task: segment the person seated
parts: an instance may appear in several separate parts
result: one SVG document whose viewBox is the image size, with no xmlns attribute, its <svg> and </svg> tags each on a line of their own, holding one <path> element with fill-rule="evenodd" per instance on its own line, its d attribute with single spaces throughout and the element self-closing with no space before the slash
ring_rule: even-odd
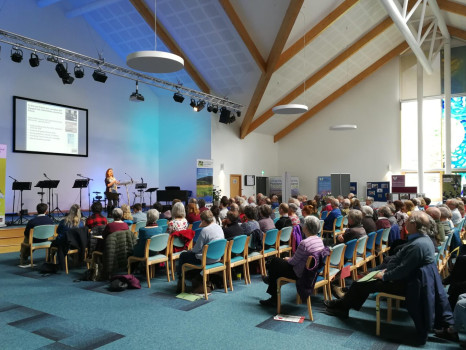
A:
<svg viewBox="0 0 466 350">
<path fill-rule="evenodd" d="M 195 203 L 188 203 L 188 213 L 186 217 L 187 220 L 189 224 L 191 224 L 197 221 L 200 221 L 200 213 L 197 207 L 197 204 Z"/>
<path fill-rule="evenodd" d="M 237 236 L 242 235 L 244 234 L 242 228 L 239 224 L 239 217 L 238 212 L 230 211 L 228 211 L 226 219 L 224 221 L 225 226 L 223 228 L 224 235 L 225 239 L 230 240 Z"/>
<path fill-rule="evenodd" d="M 198 200 L 198 204 L 200 213 L 202 213 L 203 211 L 210 210 L 205 206 L 206 204 L 205 199 L 201 198 Z"/>
<path fill-rule="evenodd" d="M 206 244 L 208 244 L 212 241 L 224 238 L 224 234 L 222 229 L 219 225 L 214 222 L 214 218 L 212 213 L 210 210 L 206 210 L 201 213 L 201 222 L 200 227 L 203 228 L 194 246 L 191 251 L 186 251 L 180 254 L 179 261 L 177 268 L 178 283 L 177 290 L 178 293 L 181 292 L 181 281 L 182 265 L 186 263 L 195 264 L 201 264 L 203 248 Z M 206 258 L 206 264 L 211 264 L 217 261 Z"/>
<path fill-rule="evenodd" d="M 262 204 L 264 205 L 259 206 L 259 226 L 262 232 L 266 232 L 271 229 L 275 229 L 275 225 L 273 221 L 270 217 L 272 211 L 271 207 L 266 204 Z"/>
<path fill-rule="evenodd" d="M 410 200 L 405 200 L 404 203 L 405 207 L 405 211 L 408 216 L 408 218 L 411 214 L 411 212 L 415 211 L 415 208 L 414 203 Z"/>
<path fill-rule="evenodd" d="M 278 208 L 280 204 L 278 200 L 278 196 L 276 195 L 272 195 L 271 199 L 271 203 L 272 209 Z"/>
<path fill-rule="evenodd" d="M 284 227 L 292 226 L 292 224 L 291 220 L 288 215 L 289 211 L 289 207 L 287 203 L 281 203 L 279 207 L 279 212 L 280 218 L 276 221 L 275 226 L 276 229 L 280 230 Z"/>
<path fill-rule="evenodd" d="M 296 198 L 290 197 L 288 201 L 289 208 L 291 203 L 296 205 L 296 210 L 294 211 L 297 217 L 302 217 L 302 213 L 300 205 L 301 205 L 301 202 Z"/>
<path fill-rule="evenodd" d="M 133 255 L 137 257 L 144 257 L 145 251 L 145 246 L 148 239 L 157 234 L 163 233 L 161 231 L 156 233 L 151 229 L 155 227 L 158 227 L 157 222 L 159 218 L 159 212 L 155 209 L 151 209 L 147 211 L 147 219 L 146 226 L 139 229 L 138 236 L 137 244 L 134 246 L 134 250 Z M 157 252 L 149 251 L 149 256 L 157 255 Z"/>
<path fill-rule="evenodd" d="M 156 209 L 159 213 L 159 219 L 168 219 L 164 216 L 163 209 L 163 205 L 159 202 L 157 202 L 152 205 L 153 210 L 154 209 Z"/>
<path fill-rule="evenodd" d="M 370 196 L 369 195 L 366 199 L 365 204 L 366 205 L 372 208 L 373 209 L 375 209 L 374 200 L 374 198 Z"/>
<path fill-rule="evenodd" d="M 366 232 L 362 224 L 363 214 L 361 211 L 352 209 L 348 213 L 348 227 L 343 234 L 337 236 L 337 242 L 342 243 L 346 243 L 351 240 L 360 238 L 365 236 Z"/>
<path fill-rule="evenodd" d="M 351 204 L 351 208 L 357 210 L 361 210 L 361 205 L 359 199 L 358 199 L 354 197 L 352 200 Z"/>
<path fill-rule="evenodd" d="M 175 231 L 179 231 L 186 230 L 189 226 L 188 222 L 185 217 L 186 215 L 185 207 L 181 201 L 179 201 L 174 204 L 171 211 L 172 219 L 168 224 L 168 232 L 171 233 Z"/>
<path fill-rule="evenodd" d="M 133 212 L 132 217 L 133 215 L 133 223 L 135 223 L 139 221 L 146 221 L 147 219 L 147 214 L 141 210 L 143 209 L 141 204 L 139 203 L 137 203 L 133 205 Z"/>
<path fill-rule="evenodd" d="M 34 227 L 44 225 L 53 225 L 54 223 L 50 217 L 45 215 L 48 208 L 47 204 L 43 203 L 39 203 L 36 207 L 37 212 L 37 216 L 27 222 L 24 232 L 24 239 L 23 243 L 29 244 L 30 232 Z M 27 246 L 21 245 L 20 258 L 20 265 L 27 265 L 30 252 L 30 249 L 27 248 Z M 47 240 L 33 238 L 33 243 L 37 243 L 46 241 Z"/>
<path fill-rule="evenodd" d="M 129 226 L 131 226 L 133 223 L 133 217 L 131 213 L 130 206 L 126 204 L 123 204 L 121 207 L 123 214 L 122 218 L 125 223 Z"/>
<path fill-rule="evenodd" d="M 115 232 L 120 231 L 129 230 L 129 227 L 127 223 L 123 221 L 123 212 L 121 208 L 115 208 L 112 212 L 112 216 L 115 220 L 112 222 L 107 224 L 103 232 L 102 233 L 103 240 L 104 240 L 111 234 Z"/>
<path fill-rule="evenodd" d="M 246 217 L 247 221 L 242 223 L 241 227 L 243 231 L 243 235 L 244 234 L 249 236 L 254 230 L 260 230 L 260 227 L 258 221 L 256 220 L 258 215 L 257 214 L 257 209 L 255 206 L 247 205 L 244 209 L 244 213 Z"/>
<path fill-rule="evenodd" d="M 391 227 L 391 223 L 388 219 L 388 217 L 392 215 L 390 208 L 387 207 L 389 206 L 383 206 L 378 209 L 378 218 L 376 222 L 376 228 L 377 230 L 382 229 L 389 228 Z"/>
<path fill-rule="evenodd" d="M 451 211 L 452 216 L 451 218 L 451 222 L 452 220 L 454 226 L 457 226 L 460 222 L 462 219 L 461 213 L 460 212 L 458 208 L 459 206 L 459 201 L 456 199 L 448 199 L 446 202 L 446 204 L 449 208 Z"/>
<path fill-rule="evenodd" d="M 260 304 L 266 306 L 276 306 L 277 302 L 277 280 L 281 277 L 285 277 L 297 280 L 301 277 L 305 268 L 308 257 L 317 253 L 324 249 L 324 245 L 321 238 L 317 235 L 320 229 L 320 220 L 313 216 L 307 216 L 304 220 L 303 231 L 306 238 L 301 241 L 293 257 L 292 258 L 288 257 L 283 258 L 273 257 L 268 266 L 268 276 L 262 278 L 267 285 L 268 283 L 267 293 L 271 295 L 270 299 L 260 300 Z"/>
<path fill-rule="evenodd" d="M 351 202 L 350 200 L 346 198 L 345 200 L 344 198 L 341 204 L 341 211 L 343 216 L 344 216 L 348 215 L 350 208 Z"/>
<path fill-rule="evenodd" d="M 366 232 L 367 233 L 376 232 L 377 230 L 376 224 L 373 218 L 373 209 L 368 206 L 364 206 L 360 209 L 363 214 L 362 222 L 361 222 Z"/>
<path fill-rule="evenodd" d="M 325 201 L 325 207 L 324 205 L 323 211 L 327 211 L 329 214 L 332 210 L 332 206 L 331 201 L 336 198 L 332 197 L 334 196 L 329 196 L 325 198 L 324 203 Z"/>
<path fill-rule="evenodd" d="M 444 229 L 445 236 L 447 236 L 452 233 L 452 227 L 453 225 L 450 219 L 451 219 L 451 210 L 447 207 L 439 207 L 440 212 L 441 214 L 440 221 Z"/>
<path fill-rule="evenodd" d="M 72 228 L 80 228 L 84 227 L 84 223 L 81 219 L 81 212 L 80 208 L 78 204 L 73 204 L 70 208 L 67 216 L 59 222 L 56 232 L 57 232 L 56 240 L 58 241 L 66 239 L 66 235 L 68 231 Z"/>
<path fill-rule="evenodd" d="M 292 223 L 292 226 L 296 226 L 300 224 L 300 219 L 298 215 L 297 214 L 298 208 L 297 204 L 293 203 L 289 203 L 288 205 L 289 209 L 289 217 Z"/>
<path fill-rule="evenodd" d="M 220 211 L 219 216 L 221 221 L 223 221 L 226 217 L 228 210 L 229 202 L 228 197 L 224 196 L 223 196 L 220 201 Z"/>
<path fill-rule="evenodd" d="M 426 207 L 428 208 L 424 211 L 431 217 L 435 224 L 433 225 L 436 227 L 435 234 L 435 239 L 438 245 L 445 241 L 446 237 L 445 235 L 445 231 L 444 227 L 440 221 L 441 213 L 439 208 L 433 207 Z"/>
<path fill-rule="evenodd" d="M 220 218 L 220 210 L 219 206 L 218 206 L 214 204 L 210 209 L 210 210 L 214 216 L 214 222 L 221 226 L 222 224 L 222 222 Z"/>
<path fill-rule="evenodd" d="M 91 207 L 92 215 L 87 218 L 86 223 L 87 228 L 91 230 L 92 229 L 97 226 L 105 226 L 107 223 L 107 218 L 101 215 L 102 210 L 103 210 L 101 202 L 94 202 Z"/>
<path fill-rule="evenodd" d="M 339 202 L 337 199 L 333 198 L 330 202 L 332 209 L 324 220 L 324 225 L 323 229 L 325 230 L 332 231 L 333 229 L 333 224 L 335 219 L 339 216 L 341 216 L 341 212 L 339 208 Z"/>
<path fill-rule="evenodd" d="M 343 317 L 347 317 L 351 308 L 359 310 L 371 293 L 385 292 L 386 293 L 405 296 L 408 290 L 407 288 L 416 270 L 424 267 L 434 274 L 434 278 L 439 278 L 435 263 L 434 247 L 431 240 L 426 234 L 429 225 L 429 220 L 428 215 L 421 211 L 415 211 L 411 216 L 406 225 L 408 236 L 408 242 L 399 250 L 397 254 L 388 261 L 384 270 L 380 270 L 374 277 L 374 280 L 362 282 L 356 282 L 352 283 L 349 289 L 342 299 L 324 301 L 326 308 L 326 313 L 333 316 Z M 436 315 L 443 331 L 453 325 L 453 317 L 444 289 L 440 287 L 431 298 L 434 298 Z M 411 302 L 418 306 L 424 300 L 407 300 L 407 303 Z M 426 339 L 419 339 L 420 343 L 425 343 Z"/>
</svg>

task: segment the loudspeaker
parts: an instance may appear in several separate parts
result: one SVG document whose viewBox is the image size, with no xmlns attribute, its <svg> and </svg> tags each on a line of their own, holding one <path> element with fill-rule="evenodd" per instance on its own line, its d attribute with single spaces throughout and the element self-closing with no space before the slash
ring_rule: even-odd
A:
<svg viewBox="0 0 466 350">
<path fill-rule="evenodd" d="M 227 109 L 224 107 L 223 107 L 219 110 L 221 111 L 219 121 L 221 123 L 228 124 L 230 123 L 230 119 L 231 111 Z"/>
</svg>

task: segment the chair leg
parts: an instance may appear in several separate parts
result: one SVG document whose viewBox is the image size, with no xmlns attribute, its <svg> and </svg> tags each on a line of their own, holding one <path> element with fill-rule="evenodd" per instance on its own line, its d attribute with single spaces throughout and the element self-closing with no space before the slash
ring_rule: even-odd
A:
<svg viewBox="0 0 466 350">
<path fill-rule="evenodd" d="M 277 282 L 277 314 L 280 314 L 281 312 L 281 284 L 278 280 Z"/>
<path fill-rule="evenodd" d="M 243 264 L 243 272 L 245 284 L 248 284 L 247 273 L 247 269 L 246 265 L 248 264 Z"/>
<path fill-rule="evenodd" d="M 311 303 L 311 299 L 310 294 L 307 298 L 307 304 L 309 316 L 310 321 L 313 321 L 313 317 Z"/>
<path fill-rule="evenodd" d="M 380 336 L 380 295 L 377 295 L 376 300 L 376 336 Z"/>
<path fill-rule="evenodd" d="M 171 268 L 172 280 L 175 281 L 175 272 L 174 274 L 175 268 L 175 263 L 174 259 L 171 259 Z"/>
<path fill-rule="evenodd" d="M 225 293 L 228 293 L 228 288 L 226 274 L 226 270 L 227 269 L 223 270 L 223 280 Z M 231 273 L 230 275 L 230 280 L 231 278 Z"/>
<path fill-rule="evenodd" d="M 127 269 L 128 271 L 128 275 L 132 274 L 131 273 L 131 263 L 129 259 L 128 261 Z M 89 267 L 88 268 L 89 270 Z"/>
<path fill-rule="evenodd" d="M 264 276 L 268 275 L 266 274 L 265 263 L 265 258 L 262 258 L 260 262 L 261 275 Z"/>
<path fill-rule="evenodd" d="M 166 268 L 167 281 L 170 282 L 170 276 L 169 265 L 168 260 L 165 262 Z"/>
<path fill-rule="evenodd" d="M 65 258 L 65 271 L 67 275 L 68 273 L 68 255 L 66 255 Z"/>
<path fill-rule="evenodd" d="M 391 298 L 387 298 L 387 322 L 391 322 L 392 320 L 392 300 Z"/>
<path fill-rule="evenodd" d="M 232 275 L 232 268 L 230 265 L 227 269 L 228 274 L 228 278 L 230 287 L 230 290 L 233 291 Z"/>
<path fill-rule="evenodd" d="M 183 266 L 182 267 L 182 282 L 181 280 L 182 284 L 182 293 L 186 292 L 185 291 L 185 270 Z"/>
<path fill-rule="evenodd" d="M 248 284 L 251 284 L 250 274 L 249 263 L 250 262 L 246 262 L 246 279 Z"/>
<path fill-rule="evenodd" d="M 150 272 L 149 270 L 150 266 L 146 260 L 146 275 L 148 286 L 148 288 L 151 288 L 150 281 Z"/>
<path fill-rule="evenodd" d="M 32 244 L 30 250 L 30 254 L 31 268 L 35 267 L 34 266 L 33 261 L 33 253 Z"/>
<path fill-rule="evenodd" d="M 206 300 L 208 300 L 207 286 L 206 281 L 207 283 L 207 276 L 206 271 L 204 271 L 203 276 L 203 285 L 205 297 Z"/>
</svg>

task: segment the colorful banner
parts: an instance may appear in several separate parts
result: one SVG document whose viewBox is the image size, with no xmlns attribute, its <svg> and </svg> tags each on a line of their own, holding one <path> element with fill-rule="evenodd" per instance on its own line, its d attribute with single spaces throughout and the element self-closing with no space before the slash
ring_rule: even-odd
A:
<svg viewBox="0 0 466 350">
<path fill-rule="evenodd" d="M 321 196 L 326 196 L 331 193 L 331 176 L 319 176 L 318 179 L 318 194 Z"/>
<path fill-rule="evenodd" d="M 197 159 L 197 165 L 196 188 L 196 195 L 197 199 L 202 198 L 208 203 L 213 203 L 213 160 Z"/>
<path fill-rule="evenodd" d="M 6 162 L 7 146 L 5 145 L 0 145 L 0 226 L 5 226 L 5 196 L 6 190 L 5 186 L 6 174 Z"/>
</svg>

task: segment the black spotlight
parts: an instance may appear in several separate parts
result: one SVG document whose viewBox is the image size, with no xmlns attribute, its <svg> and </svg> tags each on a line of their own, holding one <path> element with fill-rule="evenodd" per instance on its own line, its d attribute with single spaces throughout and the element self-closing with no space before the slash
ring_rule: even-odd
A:
<svg viewBox="0 0 466 350">
<path fill-rule="evenodd" d="M 106 75 L 102 70 L 95 70 L 93 74 L 92 75 L 93 79 L 98 82 L 105 83 L 108 77 Z"/>
<path fill-rule="evenodd" d="M 65 78 L 70 75 L 69 74 L 67 71 L 67 67 L 62 63 L 57 63 L 56 67 L 55 69 L 59 77 L 63 79 L 64 78 Z"/>
<path fill-rule="evenodd" d="M 23 57 L 23 53 L 21 49 L 16 48 L 12 48 L 11 51 L 11 59 L 13 62 L 20 63 L 22 61 Z"/>
<path fill-rule="evenodd" d="M 237 110 L 236 113 L 236 114 L 238 118 L 241 117 L 241 111 Z"/>
<path fill-rule="evenodd" d="M 197 110 L 195 109 L 196 107 L 196 101 L 193 99 L 191 99 L 190 105 L 193 109 Z"/>
<path fill-rule="evenodd" d="M 74 69 L 74 73 L 75 77 L 79 79 L 84 77 L 84 68 L 78 65 L 76 65 Z"/>
<path fill-rule="evenodd" d="M 213 105 L 212 108 L 212 112 L 216 114 L 218 111 L 218 105 Z"/>
<path fill-rule="evenodd" d="M 211 104 L 209 103 L 207 107 L 207 110 L 210 114 L 213 110 L 213 108 Z"/>
<path fill-rule="evenodd" d="M 38 55 L 35 53 L 31 53 L 30 60 L 29 58 L 29 63 L 31 67 L 35 67 L 39 66 L 40 62 Z"/>
<path fill-rule="evenodd" d="M 205 106 L 205 101 L 201 100 L 199 100 L 195 108 L 194 109 L 196 112 L 200 112 Z"/>
<path fill-rule="evenodd" d="M 72 84 L 74 80 L 74 78 L 68 73 L 67 72 L 67 76 L 63 78 L 62 79 L 63 84 Z"/>
<path fill-rule="evenodd" d="M 226 124 L 230 123 L 230 119 L 231 111 L 226 108 L 227 107 L 222 107 L 220 110 L 221 113 L 220 114 L 219 122 L 222 123 Z"/>
<path fill-rule="evenodd" d="M 177 92 L 175 93 L 174 93 L 173 97 L 174 101 L 179 102 L 177 103 L 182 103 L 184 100 L 184 96 L 182 95 L 178 92 Z"/>
<path fill-rule="evenodd" d="M 138 81 L 136 81 L 136 91 L 131 94 L 129 98 L 130 101 L 135 102 L 143 102 L 144 100 L 144 99 L 143 95 L 138 92 Z"/>
</svg>

